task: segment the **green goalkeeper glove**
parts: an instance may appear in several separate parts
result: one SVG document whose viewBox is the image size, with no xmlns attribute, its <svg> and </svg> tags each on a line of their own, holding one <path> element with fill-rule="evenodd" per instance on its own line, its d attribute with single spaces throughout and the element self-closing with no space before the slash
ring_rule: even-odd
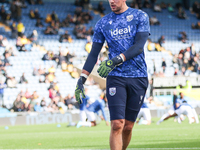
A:
<svg viewBox="0 0 200 150">
<path fill-rule="evenodd" d="M 86 79 L 85 77 L 81 76 L 80 77 L 77 83 L 75 93 L 75 97 L 77 102 L 79 102 L 79 104 L 82 104 L 82 98 L 85 98 L 85 92 L 83 84 L 85 83 Z"/>
<path fill-rule="evenodd" d="M 109 60 L 106 60 L 101 63 L 100 66 L 97 71 L 101 77 L 106 78 L 111 71 L 117 66 L 121 65 L 123 62 L 124 61 L 123 56 L 119 55 Z"/>
</svg>

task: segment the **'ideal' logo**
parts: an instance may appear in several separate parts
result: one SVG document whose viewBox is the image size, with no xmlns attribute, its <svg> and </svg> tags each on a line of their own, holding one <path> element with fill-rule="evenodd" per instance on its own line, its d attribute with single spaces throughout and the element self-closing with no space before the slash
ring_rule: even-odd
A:
<svg viewBox="0 0 200 150">
<path fill-rule="evenodd" d="M 129 37 L 128 33 L 130 33 L 130 26 L 126 27 L 128 28 L 119 28 L 121 29 L 116 28 L 115 30 L 111 29 L 111 36 L 116 39 L 125 38 Z"/>
</svg>

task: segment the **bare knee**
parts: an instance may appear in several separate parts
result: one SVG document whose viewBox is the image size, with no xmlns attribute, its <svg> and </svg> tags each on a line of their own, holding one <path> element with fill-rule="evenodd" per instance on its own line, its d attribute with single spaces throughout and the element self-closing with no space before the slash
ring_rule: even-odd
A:
<svg viewBox="0 0 200 150">
<path fill-rule="evenodd" d="M 126 119 L 125 124 L 123 130 L 125 132 L 131 132 L 134 125 L 134 122 L 130 121 L 127 121 Z"/>
<path fill-rule="evenodd" d="M 111 123 L 111 127 L 113 131 L 118 131 L 123 130 L 124 124 L 124 120 L 122 119 L 118 119 L 120 120 L 112 120 Z"/>
</svg>

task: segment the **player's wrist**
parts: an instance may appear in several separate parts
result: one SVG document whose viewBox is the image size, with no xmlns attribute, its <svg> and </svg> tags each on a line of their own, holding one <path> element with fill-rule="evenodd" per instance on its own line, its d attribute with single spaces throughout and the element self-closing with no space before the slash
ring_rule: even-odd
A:
<svg viewBox="0 0 200 150">
<path fill-rule="evenodd" d="M 89 76 L 83 73 L 81 73 L 80 78 L 82 82 L 83 85 L 86 81 L 88 77 Z"/>
<path fill-rule="evenodd" d="M 122 54 L 119 55 L 111 59 L 112 60 L 114 65 L 117 66 L 121 65 L 124 61 L 124 56 L 123 58 Z"/>
</svg>

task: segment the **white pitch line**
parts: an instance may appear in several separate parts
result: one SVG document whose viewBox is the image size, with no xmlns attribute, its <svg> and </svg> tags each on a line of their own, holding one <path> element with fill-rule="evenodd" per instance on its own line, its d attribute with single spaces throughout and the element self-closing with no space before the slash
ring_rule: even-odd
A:
<svg viewBox="0 0 200 150">
<path fill-rule="evenodd" d="M 187 150 L 200 149 L 200 147 L 195 147 L 193 148 L 129 148 L 126 150 L 179 150 L 179 149 L 183 150 Z M 109 149 L 0 149 L 1 150 L 111 150 Z"/>
</svg>

